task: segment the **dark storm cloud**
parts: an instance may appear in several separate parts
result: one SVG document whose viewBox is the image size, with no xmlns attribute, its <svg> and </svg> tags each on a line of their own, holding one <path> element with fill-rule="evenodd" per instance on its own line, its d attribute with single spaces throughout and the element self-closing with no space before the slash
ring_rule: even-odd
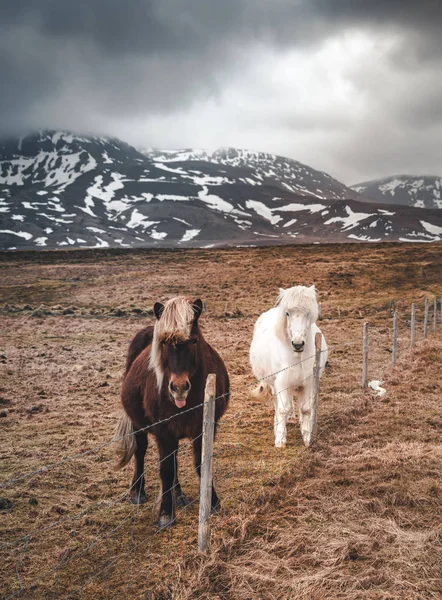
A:
<svg viewBox="0 0 442 600">
<path fill-rule="evenodd" d="M 108 133 L 115 134 L 115 122 L 133 116 L 147 119 L 154 115 L 171 116 L 206 101 L 218 99 L 233 80 L 239 80 L 253 62 L 258 47 L 278 56 L 293 49 L 313 49 L 326 38 L 352 29 L 390 36 L 396 41 L 381 59 L 392 73 L 406 73 L 410 81 L 425 68 L 440 76 L 442 45 L 442 0 L 126 0 L 0 0 L 0 133 L 39 127 L 61 126 L 83 130 L 109 126 Z M 390 95 L 379 92 L 375 68 L 359 71 L 356 64 L 350 79 L 373 100 L 373 120 L 376 115 L 376 101 L 380 96 L 396 120 L 402 118 L 409 125 L 428 125 L 440 119 L 439 84 L 420 77 L 415 97 L 406 103 L 401 93 L 409 94 L 413 86 Z M 281 116 L 288 129 L 321 130 L 330 136 L 345 127 L 345 115 L 332 113 L 327 117 L 302 113 L 294 103 L 293 113 Z M 266 96 L 271 69 L 261 77 L 263 86 L 256 94 Z M 274 114 L 269 117 L 271 123 L 278 121 L 278 107 L 276 103 Z M 256 113 L 256 127 L 260 127 L 258 111 L 249 113 L 249 120 Z M 243 112 L 248 110 L 244 101 Z"/>
</svg>

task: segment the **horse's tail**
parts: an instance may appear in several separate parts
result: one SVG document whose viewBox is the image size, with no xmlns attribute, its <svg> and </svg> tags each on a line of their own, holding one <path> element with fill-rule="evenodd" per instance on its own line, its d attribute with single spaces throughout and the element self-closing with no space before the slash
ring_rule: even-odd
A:
<svg viewBox="0 0 442 600">
<path fill-rule="evenodd" d="M 133 426 L 132 422 L 125 412 L 122 412 L 116 428 L 113 440 L 116 444 L 116 449 L 117 461 L 115 465 L 115 469 L 118 470 L 122 468 L 128 464 L 135 452 L 137 448 L 136 440 L 133 434 Z"/>
<path fill-rule="evenodd" d="M 267 382 L 263 381 L 250 393 L 254 398 L 261 401 L 270 401 L 272 396 L 272 390 L 270 385 Z"/>
</svg>

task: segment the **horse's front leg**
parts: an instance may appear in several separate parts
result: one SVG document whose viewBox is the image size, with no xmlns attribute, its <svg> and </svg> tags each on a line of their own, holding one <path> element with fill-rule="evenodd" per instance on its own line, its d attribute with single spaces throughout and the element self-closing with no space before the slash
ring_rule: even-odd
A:
<svg viewBox="0 0 442 600">
<path fill-rule="evenodd" d="M 147 432 L 139 432 L 134 434 L 137 447 L 135 452 L 134 459 L 135 465 L 133 478 L 129 494 L 130 501 L 135 504 L 142 504 L 147 502 L 147 498 L 144 487 L 145 480 L 144 475 L 144 460 L 148 445 Z"/>
<path fill-rule="evenodd" d="M 193 441 L 194 461 L 195 466 L 198 476 L 201 479 L 202 449 L 202 437 L 198 438 Z M 220 501 L 216 493 L 212 479 L 212 488 L 211 505 L 211 509 L 212 513 L 217 513 L 220 509 Z"/>
<path fill-rule="evenodd" d="M 169 437 L 165 439 L 157 436 L 160 458 L 160 474 L 162 485 L 162 491 L 158 525 L 161 529 L 172 525 L 175 521 L 174 500 L 174 487 L 177 482 L 177 461 L 178 439 Z"/>
<path fill-rule="evenodd" d="M 313 440 L 314 430 L 317 424 L 313 422 L 314 415 L 312 413 L 313 391 L 313 385 L 312 378 L 311 378 L 305 382 L 305 385 L 298 390 L 298 405 L 300 426 L 304 444 L 307 448 L 310 446 Z"/>
<path fill-rule="evenodd" d="M 293 392 L 292 388 L 285 388 L 278 392 L 278 387 L 282 387 L 278 384 L 276 386 L 276 397 L 274 423 L 275 443 L 275 448 L 283 448 L 286 446 L 287 430 L 287 420 L 293 413 Z"/>
</svg>

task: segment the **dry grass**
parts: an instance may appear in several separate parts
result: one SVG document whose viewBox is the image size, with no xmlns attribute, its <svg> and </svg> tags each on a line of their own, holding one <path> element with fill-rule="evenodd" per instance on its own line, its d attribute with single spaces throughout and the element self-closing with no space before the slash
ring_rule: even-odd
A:
<svg viewBox="0 0 442 600">
<path fill-rule="evenodd" d="M 242 507 L 232 519 L 217 524 L 212 553 L 209 560 L 188 564 L 179 583 L 169 588 L 170 597 L 184 599 L 197 598 L 278 599 L 368 598 L 408 598 L 419 599 L 440 598 L 442 587 L 442 527 L 441 518 L 442 496 L 442 463 L 440 403 L 442 389 L 440 384 L 442 339 L 422 344 L 413 354 L 407 353 L 385 382 L 390 394 L 381 401 L 361 395 L 351 408 L 330 416 L 322 425 L 320 439 L 303 463 L 283 477 L 275 488 L 261 494 L 259 501 Z M 433 382 L 431 392 L 410 391 L 410 387 L 422 388 L 422 373 Z"/>
<path fill-rule="evenodd" d="M 58 566 L 22 598 L 61 598 L 86 585 L 70 597 L 94 599 L 129 598 L 438 598 L 442 589 L 440 532 L 441 486 L 440 413 L 441 333 L 408 352 L 409 302 L 419 302 L 419 319 L 425 295 L 441 297 L 441 245 L 409 246 L 395 245 L 270 248 L 246 250 L 170 252 L 79 252 L 0 255 L 2 271 L 0 298 L 10 306 L 1 318 L 4 336 L 0 353 L 5 355 L 0 394 L 7 417 L 0 419 L 2 481 L 110 440 L 117 416 L 119 387 L 127 343 L 146 321 L 127 317 L 179 293 L 206 299 L 209 307 L 202 320 L 207 339 L 221 352 L 231 374 L 233 397 L 216 443 L 215 477 L 224 512 L 214 520 L 213 553 L 204 559 L 195 553 L 198 504 L 179 514 L 175 529 L 158 535 L 153 525 L 158 482 L 155 446 L 150 444 L 146 466 L 150 504 L 139 509 L 120 500 L 127 490 L 129 473 L 112 471 L 111 447 L 78 459 L 0 491 L 14 506 L 2 512 L 2 543 L 55 522 L 57 526 L 2 552 L 3 597 L 19 590 L 18 573 L 24 586 Z M 292 425 L 285 452 L 273 449 L 272 416 L 268 408 L 251 400 L 249 392 L 253 384 L 248 365 L 248 347 L 255 317 L 273 302 L 277 288 L 301 283 L 318 285 L 325 317 L 321 326 L 331 346 L 330 367 L 322 382 L 318 442 L 312 450 L 304 450 L 298 428 Z M 370 378 L 384 378 L 389 393 L 382 401 L 359 389 L 361 356 L 360 336 L 364 319 L 372 323 Z M 391 371 L 391 332 L 390 303 L 394 298 L 401 313 L 399 364 Z M 192 473 L 190 447 L 182 447 L 183 486 L 196 499 L 198 486 Z M 55 316 L 35 318 L 13 306 L 26 304 L 53 306 Z M 121 319 L 108 316 L 115 307 L 126 313 Z M 61 316 L 62 309 L 74 305 L 74 315 Z"/>
</svg>

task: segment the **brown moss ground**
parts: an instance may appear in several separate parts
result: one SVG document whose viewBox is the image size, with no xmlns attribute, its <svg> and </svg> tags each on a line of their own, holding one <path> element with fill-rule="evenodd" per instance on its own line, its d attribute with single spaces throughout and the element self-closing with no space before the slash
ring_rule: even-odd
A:
<svg viewBox="0 0 442 600">
<path fill-rule="evenodd" d="M 201 560 L 196 554 L 197 503 L 179 515 L 175 530 L 155 535 L 153 506 L 158 487 L 155 444 L 151 444 L 146 463 L 150 504 L 139 509 L 119 500 L 127 491 L 129 472 L 113 472 L 109 447 L 3 489 L 0 495 L 13 501 L 13 508 L 2 512 L 2 543 L 56 522 L 56 526 L 2 552 L 1 588 L 5 597 L 19 589 L 17 571 L 24 586 L 57 568 L 23 598 L 62 598 L 68 595 L 87 598 L 138 597 L 215 598 L 434 598 L 440 588 L 440 427 L 440 333 L 409 354 L 409 303 L 418 301 L 421 320 L 424 297 L 441 296 L 441 246 L 371 246 L 367 245 L 180 252 L 79 252 L 1 255 L 0 303 L 75 306 L 75 315 L 33 319 L 28 312 L 5 312 L 2 316 L 2 381 L 0 394 L 7 417 L 0 419 L 1 481 L 110 440 L 117 417 L 119 386 L 127 343 L 146 319 L 98 318 L 97 313 L 118 307 L 130 315 L 133 308 L 150 308 L 154 301 L 182 293 L 208 300 L 208 311 L 202 318 L 207 339 L 220 351 L 230 371 L 233 392 L 231 406 L 223 422 L 216 445 L 215 477 L 223 504 L 223 514 L 214 521 L 212 557 Z M 272 415 L 268 408 L 251 401 L 248 350 L 255 317 L 272 304 L 277 288 L 300 283 L 318 285 L 324 314 L 321 326 L 331 346 L 330 367 L 322 381 L 318 442 L 312 450 L 304 450 L 297 427 L 292 425 L 286 451 L 273 450 Z M 386 379 L 388 395 L 382 402 L 359 390 L 361 355 L 360 336 L 364 319 L 372 323 L 370 377 Z M 399 364 L 391 373 L 391 332 L 390 301 L 395 299 L 401 315 Z M 183 448 L 180 464 L 186 488 L 194 499 L 198 495 L 188 446 Z M 228 313 L 241 312 L 236 319 L 224 316 L 226 301 Z"/>
</svg>

